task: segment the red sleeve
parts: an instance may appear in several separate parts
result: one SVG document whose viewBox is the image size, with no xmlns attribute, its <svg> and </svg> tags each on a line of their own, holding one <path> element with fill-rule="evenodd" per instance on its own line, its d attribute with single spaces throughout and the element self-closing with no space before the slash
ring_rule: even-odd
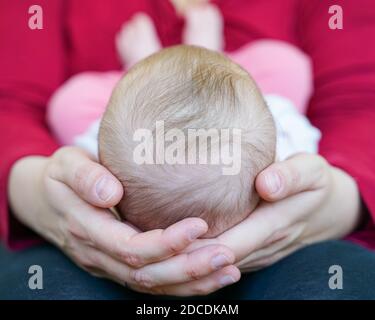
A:
<svg viewBox="0 0 375 320">
<path fill-rule="evenodd" d="M 12 217 L 8 209 L 7 196 L 7 187 L 9 171 L 15 161 L 20 158 L 29 155 L 50 155 L 58 146 L 48 131 L 45 121 L 45 113 L 46 103 L 53 90 L 62 82 L 64 75 L 64 46 L 62 32 L 62 1 L 55 1 L 41 0 L 37 1 L 43 11 L 43 30 L 31 30 L 28 25 L 29 17 L 33 15 L 28 13 L 29 7 L 33 5 L 36 1 L 28 1 L 1 0 L 0 5 L 0 145 L 2 157 L 0 164 L 0 236 L 10 247 L 18 248 L 33 242 L 33 237 L 30 232 Z"/>
<path fill-rule="evenodd" d="M 357 180 L 362 198 L 374 220 L 375 218 L 375 146 L 374 142 L 375 132 L 375 32 L 375 4 L 373 0 L 350 0 L 316 1 L 307 0 L 300 2 L 299 13 L 298 31 L 302 46 L 311 57 L 313 62 L 315 92 L 309 107 L 309 118 L 322 132 L 323 137 L 320 146 L 320 152 L 330 163 L 344 170 Z M 343 12 L 343 30 L 330 30 L 328 23 L 330 16 L 327 9 L 332 5 L 341 5 Z M 372 235 L 375 249 L 375 230 Z"/>
</svg>

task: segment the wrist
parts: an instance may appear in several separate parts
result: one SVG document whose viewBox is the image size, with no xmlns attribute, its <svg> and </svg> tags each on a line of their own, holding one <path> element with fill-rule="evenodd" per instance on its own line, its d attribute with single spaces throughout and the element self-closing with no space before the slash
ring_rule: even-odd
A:
<svg viewBox="0 0 375 320">
<path fill-rule="evenodd" d="M 360 225 L 363 220 L 363 216 L 362 212 L 360 192 L 357 184 L 353 177 L 352 177 L 344 171 L 336 167 L 332 167 L 333 187 L 334 190 L 333 195 L 334 195 L 332 200 L 333 204 L 333 210 L 335 210 L 337 214 L 337 219 L 341 220 L 343 228 L 343 236 L 344 236 L 354 231 Z"/>
<path fill-rule="evenodd" d="M 9 206 L 13 214 L 18 220 L 37 232 L 36 228 L 37 214 L 41 209 L 41 204 L 42 190 L 41 185 L 43 174 L 48 158 L 36 156 L 29 156 L 20 159 L 14 163 L 11 169 L 8 182 L 8 194 Z"/>
</svg>

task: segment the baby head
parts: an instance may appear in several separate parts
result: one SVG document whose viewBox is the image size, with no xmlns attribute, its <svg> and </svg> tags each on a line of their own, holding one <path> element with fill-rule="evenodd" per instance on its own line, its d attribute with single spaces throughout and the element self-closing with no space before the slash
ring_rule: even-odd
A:
<svg viewBox="0 0 375 320">
<path fill-rule="evenodd" d="M 99 159 L 123 184 L 126 193 L 118 206 L 120 215 L 127 221 L 144 231 L 166 227 L 187 217 L 199 217 L 206 221 L 209 227 L 206 237 L 216 236 L 246 218 L 256 206 L 259 199 L 254 188 L 254 181 L 258 173 L 274 161 L 275 153 L 275 129 L 272 117 L 256 85 L 247 72 L 220 53 L 197 47 L 183 45 L 165 49 L 141 61 L 128 72 L 115 88 L 101 123 L 99 135 Z"/>
</svg>

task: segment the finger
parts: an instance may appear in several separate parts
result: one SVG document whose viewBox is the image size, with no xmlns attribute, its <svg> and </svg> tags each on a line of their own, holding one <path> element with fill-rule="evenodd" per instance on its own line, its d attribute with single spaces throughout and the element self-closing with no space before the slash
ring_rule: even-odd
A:
<svg viewBox="0 0 375 320">
<path fill-rule="evenodd" d="M 248 266 L 253 264 L 259 266 L 264 259 L 267 260 L 272 259 L 272 256 L 277 256 L 280 251 L 284 251 L 286 247 L 287 248 L 295 245 L 296 241 L 301 235 L 305 229 L 306 223 L 300 222 L 282 231 L 277 233 L 259 249 L 254 251 L 242 260 L 236 264 L 240 268 L 245 265 Z M 273 239 L 278 239 L 274 242 Z M 266 266 L 267 264 L 263 265 Z"/>
<path fill-rule="evenodd" d="M 217 238 L 213 238 L 209 239 L 210 238 L 206 238 L 202 239 L 197 239 L 187 246 L 182 252 L 185 253 L 189 253 L 200 248 L 205 247 L 211 245 L 220 245 L 219 240 L 218 242 Z"/>
<path fill-rule="evenodd" d="M 54 178 L 67 185 L 80 197 L 92 205 L 104 208 L 109 208 L 115 205 L 121 200 L 124 191 L 122 185 L 106 168 L 95 161 L 84 151 L 75 147 L 65 147 L 58 150 L 53 157 L 57 160 L 57 165 L 52 168 L 49 173 Z"/>
<path fill-rule="evenodd" d="M 136 234 L 129 239 L 127 243 L 128 252 L 125 258 L 130 256 L 134 259 L 127 259 L 128 262 L 135 267 L 139 267 L 154 262 L 163 260 L 176 254 L 182 251 L 194 241 L 205 234 L 208 229 L 207 223 L 203 219 L 197 218 L 186 218 L 170 226 L 166 229 L 158 229 Z"/>
<path fill-rule="evenodd" d="M 82 203 L 80 213 L 76 215 L 76 222 L 79 224 L 78 237 L 90 240 L 91 245 L 107 253 L 116 259 L 137 268 L 150 263 L 163 260 L 181 251 L 193 241 L 207 232 L 207 224 L 202 219 L 196 218 L 188 218 L 180 221 L 164 230 L 159 229 L 146 232 L 140 233 L 132 227 L 115 219 L 111 213 L 98 209 L 93 208 L 86 204 Z"/>
<path fill-rule="evenodd" d="M 126 284 L 138 291 L 148 293 L 167 294 L 188 295 L 207 294 L 238 281 L 240 277 L 240 273 L 237 267 L 233 266 L 220 267 L 217 263 L 222 264 L 217 259 L 213 266 L 208 267 L 214 271 L 205 276 L 200 276 L 201 280 L 194 279 L 189 276 L 182 278 L 186 280 L 193 280 L 186 284 L 179 286 L 169 279 L 167 274 L 171 270 L 167 267 L 164 271 L 165 274 L 159 279 L 153 279 L 152 276 L 159 276 L 159 274 L 146 273 L 146 269 L 141 273 L 137 270 L 130 268 L 102 252 L 96 249 L 76 242 L 76 253 L 73 258 L 86 270 L 94 275 L 108 278 L 122 285 Z M 232 254 L 226 248 L 206 248 L 214 254 L 221 254 L 224 252 L 228 257 Z M 191 256 L 189 264 L 193 263 L 195 258 L 199 258 L 199 255 L 208 254 L 203 251 L 198 255 Z M 175 270 L 181 269 L 184 267 L 174 260 Z M 161 270 L 166 266 L 161 262 L 159 268 Z M 197 269 L 197 275 L 202 272 Z M 230 260 L 234 260 L 233 254 Z"/>
<path fill-rule="evenodd" d="M 149 288 L 187 282 L 199 279 L 214 272 L 234 263 L 235 258 L 233 253 L 227 248 L 223 246 L 212 245 L 202 248 L 201 248 L 188 254 L 181 254 L 161 262 L 155 264 L 151 264 L 139 269 L 134 270 L 131 275 L 132 282 L 138 285 Z"/>
<path fill-rule="evenodd" d="M 243 272 L 253 272 L 262 269 L 275 263 L 288 256 L 301 248 L 307 244 L 298 243 L 297 244 L 293 244 L 280 250 L 273 254 L 265 256 L 251 262 L 247 263 L 243 265 L 239 264 L 238 266 L 242 273 Z"/>
<path fill-rule="evenodd" d="M 127 285 L 129 278 L 130 267 L 127 266 L 110 256 L 103 252 L 92 247 L 86 245 L 82 243 L 76 242 L 76 254 L 71 256 L 82 268 L 91 274 L 97 277 L 103 277 L 111 280 L 123 286 Z"/>
<path fill-rule="evenodd" d="M 274 163 L 261 172 L 257 177 L 255 182 L 256 190 L 263 199 L 267 201 L 277 201 L 298 193 L 304 191 L 319 189 L 325 185 L 325 180 L 328 170 L 327 162 L 321 156 L 308 154 L 299 154 L 284 161 Z"/>
<path fill-rule="evenodd" d="M 167 286 L 163 286 L 157 287 L 150 289 L 146 289 L 143 287 L 135 286 L 131 284 L 129 286 L 135 290 L 141 292 L 147 293 L 151 293 L 157 295 L 185 296 L 206 295 L 216 291 L 222 288 L 235 283 L 239 281 L 241 277 L 241 274 L 238 268 L 232 265 L 230 265 L 205 277 L 201 279 L 185 283 L 175 285 Z"/>
<path fill-rule="evenodd" d="M 233 227 L 217 237 L 217 242 L 230 248 L 235 255 L 237 262 L 260 247 L 268 237 L 272 235 L 274 230 L 279 226 L 274 226 L 267 215 L 267 210 L 263 206 L 260 207 L 239 224 Z M 244 240 L 244 235 L 248 235 L 248 239 Z"/>
<path fill-rule="evenodd" d="M 313 193 L 307 192 L 303 192 L 279 201 L 278 200 L 277 204 L 264 202 L 243 221 L 217 237 L 218 242 L 230 248 L 236 256 L 236 260 L 240 260 L 247 256 L 252 252 L 260 248 L 264 247 L 264 244 L 274 237 L 280 236 L 280 233 L 296 224 L 299 225 L 295 232 L 303 232 L 307 227 L 305 221 L 307 216 L 317 209 L 326 193 L 316 191 Z M 243 241 L 244 233 L 249 235 L 245 242 Z M 301 223 L 297 224 L 298 221 Z"/>
</svg>

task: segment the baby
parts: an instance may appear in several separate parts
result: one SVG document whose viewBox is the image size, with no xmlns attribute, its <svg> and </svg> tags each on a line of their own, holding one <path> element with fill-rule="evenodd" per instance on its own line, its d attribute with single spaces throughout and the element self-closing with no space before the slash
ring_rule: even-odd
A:
<svg viewBox="0 0 375 320">
<path fill-rule="evenodd" d="M 124 218 L 143 230 L 164 228 L 186 217 L 201 217 L 209 224 L 209 230 L 206 236 L 215 236 L 242 220 L 255 208 L 258 198 L 253 186 L 255 177 L 259 172 L 274 161 L 276 138 L 273 119 L 255 83 L 244 70 L 221 54 L 202 48 L 190 46 L 178 46 L 163 50 L 141 61 L 131 69 L 115 88 L 100 125 L 99 140 L 99 159 L 123 184 L 126 191 L 125 196 L 119 205 L 119 211 Z M 177 128 L 185 132 L 192 128 L 239 129 L 242 133 L 241 138 L 240 171 L 233 175 L 224 175 L 221 166 L 210 163 L 204 164 L 178 164 L 186 162 L 185 155 L 193 152 L 191 142 L 182 147 L 187 150 L 176 160 L 177 164 L 153 164 L 136 164 L 133 155 L 138 143 L 134 141 L 134 133 L 139 129 L 148 129 L 156 136 L 156 125 L 157 121 L 163 121 L 165 128 Z M 219 139 L 206 146 L 213 152 L 220 154 L 223 143 L 231 144 L 234 151 L 233 142 Z M 155 154 L 161 150 L 155 150 Z"/>
<path fill-rule="evenodd" d="M 202 9 L 190 11 L 186 16 L 187 24 L 184 35 L 187 45 L 177 46 L 161 50 L 152 22 L 147 16 L 139 15 L 124 27 L 117 40 L 117 45 L 125 64 L 132 66 L 115 87 L 104 112 L 85 134 L 75 138 L 75 142 L 98 155 L 99 160 L 122 182 L 126 193 L 117 208 L 120 216 L 143 231 L 164 228 L 186 217 L 199 217 L 205 220 L 209 227 L 206 237 L 216 236 L 246 218 L 258 204 L 259 199 L 253 185 L 258 173 L 275 161 L 300 151 L 316 151 L 319 134 L 301 114 L 304 110 L 311 90 L 308 63 L 302 55 L 295 50 L 274 41 L 263 41 L 230 55 L 231 59 L 219 52 L 223 45 L 221 15 L 214 6 L 206 6 Z M 62 105 L 67 105 L 66 89 L 61 89 L 50 102 L 50 122 L 62 142 L 67 128 L 60 130 L 63 110 Z M 228 165 L 221 156 L 224 150 L 228 150 L 232 160 L 238 164 L 236 172 L 225 175 L 223 169 Z M 161 122 L 163 126 L 162 135 L 167 131 L 173 133 L 161 144 L 154 143 L 161 133 L 157 128 Z M 270 52 L 278 55 L 282 67 L 263 60 Z M 206 34 L 193 37 L 202 21 L 207 22 Z M 191 140 L 185 139 L 194 128 L 202 133 Z M 252 65 L 249 57 L 253 58 L 256 84 L 248 72 Z M 166 156 L 169 149 L 174 151 L 169 155 L 174 161 L 157 160 Z M 140 145 L 144 147 L 137 156 L 147 160 L 140 162 L 135 158 Z M 282 63 L 282 59 L 294 65 L 289 69 Z M 227 137 L 215 135 L 216 131 L 229 133 Z M 140 46 L 133 45 L 139 41 L 148 45 Z M 247 71 L 233 61 L 240 61 Z M 146 35 L 146 41 L 140 41 L 141 35 Z M 142 34 L 137 34 L 136 28 L 142 30 Z M 75 103 L 74 108 L 79 109 L 79 104 Z"/>
</svg>

